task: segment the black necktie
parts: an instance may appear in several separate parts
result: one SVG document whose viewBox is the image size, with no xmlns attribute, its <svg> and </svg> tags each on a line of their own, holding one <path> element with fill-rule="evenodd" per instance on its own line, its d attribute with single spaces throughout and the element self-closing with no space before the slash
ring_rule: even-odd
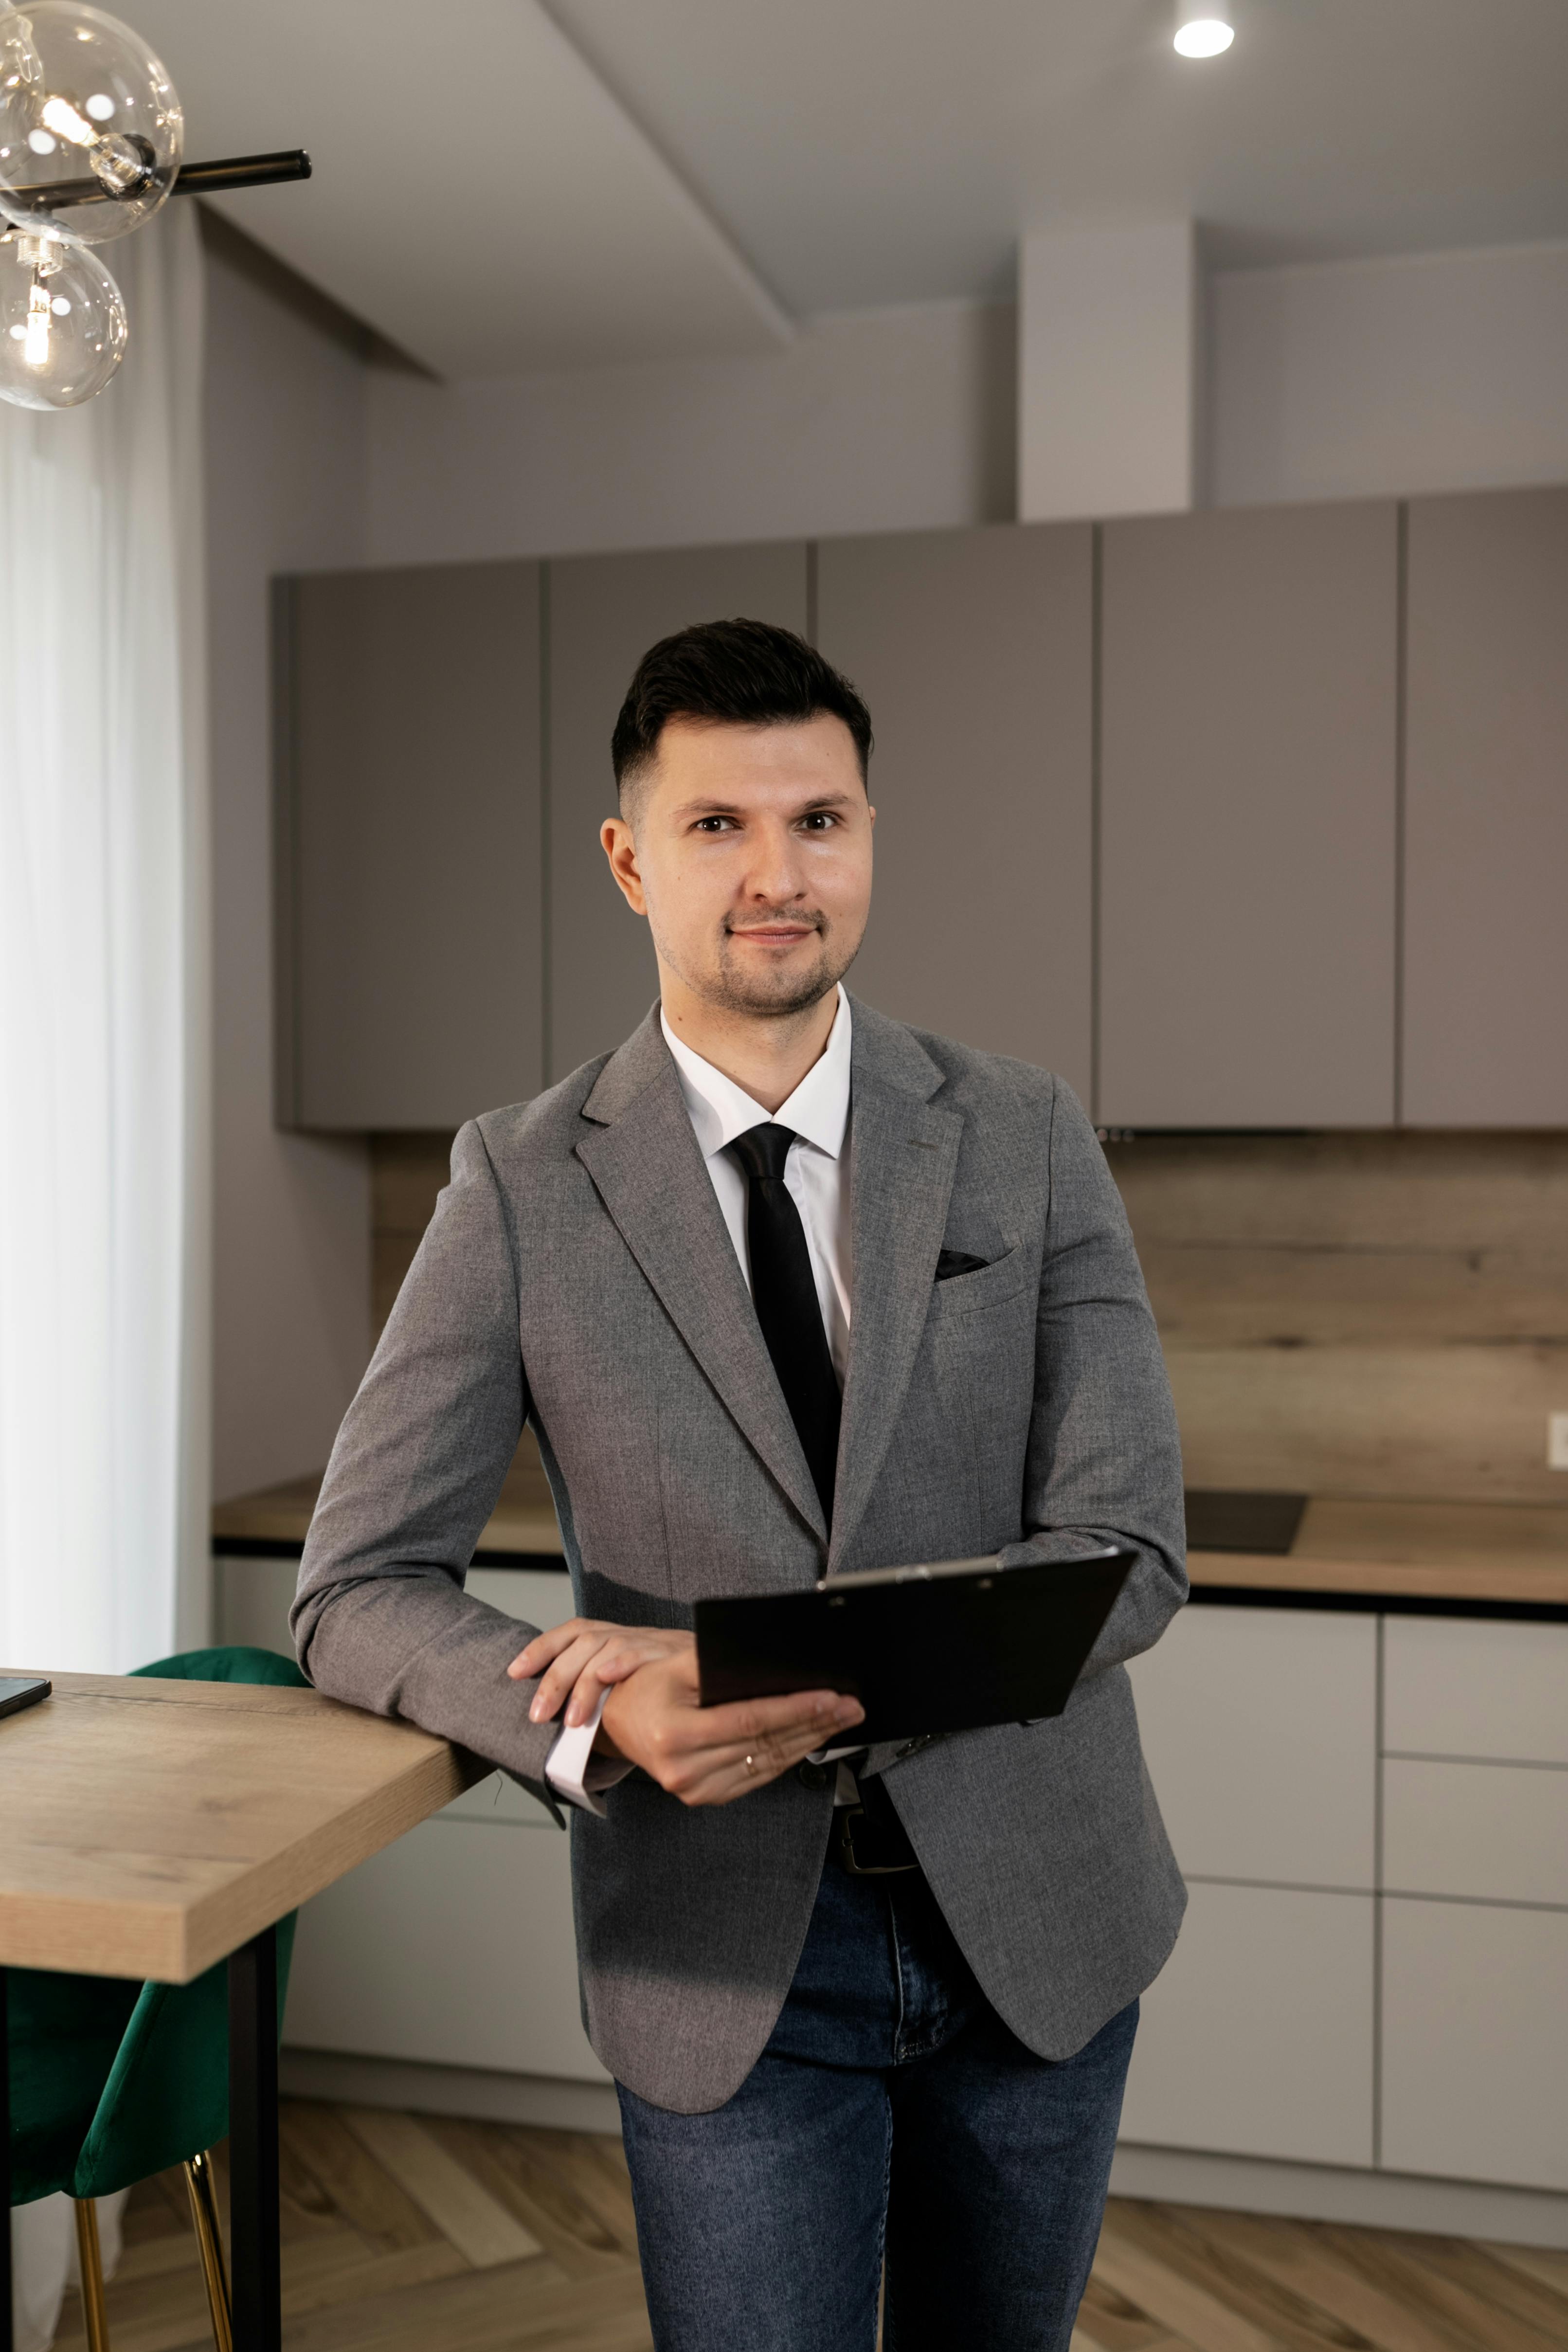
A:
<svg viewBox="0 0 1568 2352">
<path fill-rule="evenodd" d="M 753 1300 L 761 1329 L 821 1499 L 825 1518 L 831 1529 L 841 1412 L 841 1395 L 825 1332 L 803 1224 L 783 1178 L 793 1131 L 771 1122 L 752 1129 L 727 1147 L 747 1178 L 747 1233 Z"/>
</svg>

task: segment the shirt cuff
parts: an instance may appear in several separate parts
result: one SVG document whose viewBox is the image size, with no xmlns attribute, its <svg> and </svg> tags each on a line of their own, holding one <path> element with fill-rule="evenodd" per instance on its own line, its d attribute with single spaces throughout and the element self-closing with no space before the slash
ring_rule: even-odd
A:
<svg viewBox="0 0 1568 2352">
<path fill-rule="evenodd" d="M 591 1717 L 580 1726 L 562 1727 L 546 1760 L 546 1779 L 557 1794 L 578 1808 L 605 1818 L 607 1813 L 602 1793 L 619 1783 L 633 1768 L 628 1760 L 596 1758 L 591 1753 L 609 1693 L 603 1691 Z"/>
</svg>

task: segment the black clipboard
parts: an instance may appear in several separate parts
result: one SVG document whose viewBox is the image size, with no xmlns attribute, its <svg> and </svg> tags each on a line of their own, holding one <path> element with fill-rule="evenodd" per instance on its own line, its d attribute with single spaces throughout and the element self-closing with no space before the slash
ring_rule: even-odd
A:
<svg viewBox="0 0 1568 2352">
<path fill-rule="evenodd" d="M 697 1601 L 694 1620 L 704 1706 L 820 1688 L 853 1696 L 865 1706 L 865 1722 L 841 1737 L 864 1746 L 1059 1715 L 1138 1556 L 1126 1549 L 1111 1548 L 1074 1560 L 1002 1567 L 996 1557 L 882 1570 L 825 1580 L 808 1591 Z"/>
</svg>

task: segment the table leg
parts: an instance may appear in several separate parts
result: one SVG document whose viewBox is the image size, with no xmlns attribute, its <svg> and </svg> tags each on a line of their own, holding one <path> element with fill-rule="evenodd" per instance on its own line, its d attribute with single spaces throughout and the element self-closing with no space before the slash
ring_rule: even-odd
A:
<svg viewBox="0 0 1568 2352">
<path fill-rule="evenodd" d="M 278 2352 L 281 2331 L 279 2255 L 277 2091 L 277 1986 L 276 1929 L 269 1927 L 231 1955 L 228 1962 L 230 2123 L 230 2231 L 235 2352 Z"/>
<path fill-rule="evenodd" d="M 11 2149 L 8 2065 L 7 1971 L 0 1966 L 0 2352 L 13 2352 L 13 2283 L 11 2241 Z"/>
</svg>

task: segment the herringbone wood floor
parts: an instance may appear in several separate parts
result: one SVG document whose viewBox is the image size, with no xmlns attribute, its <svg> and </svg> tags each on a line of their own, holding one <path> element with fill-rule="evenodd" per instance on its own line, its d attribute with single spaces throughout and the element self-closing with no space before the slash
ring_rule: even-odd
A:
<svg viewBox="0 0 1568 2352">
<path fill-rule="evenodd" d="M 287 2101 L 282 2113 L 285 2345 L 293 2352 L 644 2352 L 651 2342 L 637 2272 L 631 2196 L 619 2145 L 613 2139 Z M 1561 2352 L 1568 2346 L 1568 2254 L 1114 2200 L 1075 2337 L 1075 2352 Z M 109 2294 L 112 2352 L 179 2352 L 209 2345 L 204 2296 L 179 2175 L 143 2184 L 128 2204 L 125 2258 Z M 60 2352 L 82 2352 L 80 2307 L 73 2294 L 62 2316 Z"/>
</svg>

